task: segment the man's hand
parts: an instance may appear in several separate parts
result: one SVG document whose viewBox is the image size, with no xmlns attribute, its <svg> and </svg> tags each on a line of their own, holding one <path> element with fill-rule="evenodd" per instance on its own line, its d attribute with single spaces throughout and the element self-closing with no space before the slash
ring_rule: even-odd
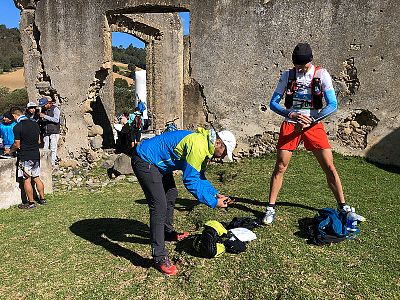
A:
<svg viewBox="0 0 400 300">
<path fill-rule="evenodd" d="M 310 124 L 305 125 L 301 123 L 297 123 L 296 122 L 294 131 L 296 132 L 300 132 L 304 129 L 311 126 L 310 125 Z"/>
<path fill-rule="evenodd" d="M 234 202 L 232 199 L 227 196 L 221 194 L 217 194 L 218 204 L 217 202 L 217 207 L 223 208 L 227 208 L 226 207 Z"/>
<path fill-rule="evenodd" d="M 40 118 L 44 118 L 45 114 L 44 113 L 40 113 L 39 116 Z"/>
<path fill-rule="evenodd" d="M 291 112 L 293 113 L 290 113 L 289 118 L 307 127 L 311 124 L 312 120 L 311 118 L 303 114 L 295 112 Z"/>
</svg>

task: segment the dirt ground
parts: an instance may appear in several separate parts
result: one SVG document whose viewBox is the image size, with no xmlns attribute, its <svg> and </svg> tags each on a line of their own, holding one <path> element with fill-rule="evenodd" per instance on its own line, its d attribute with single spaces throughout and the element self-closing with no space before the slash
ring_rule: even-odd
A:
<svg viewBox="0 0 400 300">
<path fill-rule="evenodd" d="M 10 91 L 17 89 L 25 88 L 24 70 L 25 69 L 21 68 L 15 71 L 2 74 L 0 74 L 0 87 L 6 87 L 10 89 Z"/>
</svg>

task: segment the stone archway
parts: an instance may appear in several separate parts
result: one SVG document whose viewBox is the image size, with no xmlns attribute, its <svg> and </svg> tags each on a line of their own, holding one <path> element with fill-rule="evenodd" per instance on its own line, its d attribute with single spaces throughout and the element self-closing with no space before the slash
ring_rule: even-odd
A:
<svg viewBox="0 0 400 300">
<path fill-rule="evenodd" d="M 180 17 L 176 14 L 172 13 L 156 14 L 117 14 L 109 13 L 107 17 L 110 33 L 115 31 L 127 33 L 145 42 L 146 46 L 147 84 L 147 102 L 149 110 L 152 112 L 154 128 L 162 128 L 165 121 L 170 119 L 175 116 L 179 117 L 181 121 L 180 126 L 182 126 L 183 112 L 183 32 Z M 112 83 L 112 79 L 110 76 L 106 83 L 106 87 Z M 112 52 L 105 53 L 111 61 Z M 113 88 L 106 88 L 107 91 L 113 92 Z"/>
</svg>

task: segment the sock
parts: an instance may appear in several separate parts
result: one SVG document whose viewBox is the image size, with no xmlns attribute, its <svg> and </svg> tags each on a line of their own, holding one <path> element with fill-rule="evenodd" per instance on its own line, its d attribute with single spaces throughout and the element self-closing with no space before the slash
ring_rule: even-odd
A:
<svg viewBox="0 0 400 300">
<path fill-rule="evenodd" d="M 275 206 L 275 202 L 274 204 L 270 204 L 269 202 L 268 207 L 270 207 L 274 208 Z"/>
<path fill-rule="evenodd" d="M 346 203 L 339 203 L 338 205 L 340 209 L 344 209 L 342 208 L 347 205 Z"/>
</svg>

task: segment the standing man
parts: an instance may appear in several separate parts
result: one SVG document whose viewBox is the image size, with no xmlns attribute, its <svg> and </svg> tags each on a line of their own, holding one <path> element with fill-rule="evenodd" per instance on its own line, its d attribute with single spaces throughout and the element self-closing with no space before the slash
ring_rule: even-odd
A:
<svg viewBox="0 0 400 300">
<path fill-rule="evenodd" d="M 11 150 L 13 152 L 18 150 L 18 156 L 19 160 L 18 169 L 18 177 L 22 177 L 24 189 L 29 202 L 18 205 L 19 209 L 32 209 L 36 207 L 34 201 L 33 189 L 32 184 L 32 178 L 35 183 L 39 194 L 40 199 L 37 200 L 38 204 L 43 205 L 47 203 L 44 194 L 44 185 L 40 177 L 40 163 L 39 140 L 40 132 L 39 125 L 35 122 L 27 118 L 23 113 L 21 109 L 14 107 L 10 111 L 17 123 L 17 124 L 14 128 L 15 141 Z"/>
<path fill-rule="evenodd" d="M 57 157 L 57 149 L 60 132 L 60 110 L 53 102 L 52 98 L 48 97 L 44 97 L 39 100 L 39 105 L 42 109 L 41 114 L 40 112 L 41 124 L 43 129 L 43 133 L 44 149 L 50 149 L 51 153 L 51 158 L 52 166 L 54 167 L 56 163 Z"/>
<path fill-rule="evenodd" d="M 277 157 L 275 167 L 271 177 L 270 184 L 269 201 L 263 221 L 264 225 L 272 223 L 276 216 L 275 203 L 283 182 L 283 177 L 294 151 L 303 140 L 306 150 L 312 151 L 322 169 L 325 173 L 328 185 L 333 193 L 339 208 L 348 212 L 350 208 L 345 202 L 341 181 L 334 165 L 332 151 L 323 124 L 319 122 L 337 110 L 337 101 L 331 77 L 325 69 L 314 66 L 311 62 L 313 58 L 311 46 L 307 43 L 299 43 L 293 51 L 292 58 L 294 68 L 284 72 L 281 76 L 276 89 L 270 101 L 270 109 L 285 118 L 281 126 L 280 134 L 277 146 Z M 279 104 L 285 93 L 285 107 Z M 322 98 L 325 98 L 326 106 L 322 106 Z"/>
<path fill-rule="evenodd" d="M 142 188 L 148 203 L 150 214 L 150 226 L 152 254 L 156 268 L 164 274 L 169 275 L 177 275 L 177 268 L 170 262 L 165 245 L 165 240 L 180 240 L 186 238 L 189 234 L 188 232 L 178 233 L 173 229 L 173 211 L 178 193 L 172 171 L 177 170 L 182 170 L 183 183 L 189 192 L 197 199 L 211 208 L 224 207 L 231 203 L 229 197 L 220 194 L 205 177 L 205 170 L 207 163 L 212 157 L 223 158 L 227 155 L 232 161 L 232 153 L 236 145 L 236 139 L 230 131 L 222 131 L 217 133 L 213 130 L 206 130 L 199 127 L 196 132 L 181 130 L 165 133 L 143 141 L 135 148 L 132 158 L 132 167 Z"/>
</svg>

